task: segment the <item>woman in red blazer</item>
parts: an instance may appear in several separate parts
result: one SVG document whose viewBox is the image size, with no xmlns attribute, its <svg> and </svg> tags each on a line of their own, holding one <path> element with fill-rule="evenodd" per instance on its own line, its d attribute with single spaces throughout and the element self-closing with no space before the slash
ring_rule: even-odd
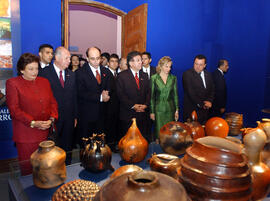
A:
<svg viewBox="0 0 270 201">
<path fill-rule="evenodd" d="M 48 136 L 49 128 L 53 121 L 58 118 L 57 103 L 54 97 L 48 80 L 41 77 L 37 77 L 38 73 L 38 66 L 39 58 L 31 53 L 25 53 L 18 59 L 17 67 L 18 77 L 8 79 L 6 83 L 6 98 L 8 107 L 12 118 L 13 132 L 13 140 L 15 141 L 18 153 L 18 159 L 20 163 L 21 171 L 23 175 L 30 174 L 32 171 L 31 165 L 29 161 L 31 154 L 37 149 L 40 142 L 46 140 Z"/>
</svg>

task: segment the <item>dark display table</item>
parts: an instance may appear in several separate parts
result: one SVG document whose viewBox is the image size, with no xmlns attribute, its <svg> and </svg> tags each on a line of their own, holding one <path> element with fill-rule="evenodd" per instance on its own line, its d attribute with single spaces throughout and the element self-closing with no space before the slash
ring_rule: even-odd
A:
<svg viewBox="0 0 270 201">
<path fill-rule="evenodd" d="M 33 185 L 33 180 L 32 175 L 23 176 L 9 179 L 8 183 L 9 189 L 10 201 L 50 201 L 54 192 L 58 189 L 61 185 L 51 189 L 40 189 Z M 88 172 L 81 167 L 79 161 L 77 163 L 67 166 L 67 178 L 65 183 L 77 179 L 82 179 L 91 181 L 97 183 L 100 187 L 108 179 L 113 172 L 109 170 L 99 173 L 92 173 Z M 148 153 L 144 160 L 140 162 L 135 164 L 146 170 L 150 170 L 149 163 L 148 165 L 147 159 L 149 159 L 154 152 L 158 154 L 163 152 L 159 145 L 152 143 L 149 147 Z M 121 166 L 129 164 L 123 161 L 118 153 L 112 153 L 112 161 L 111 163 L 115 170 Z M 262 201 L 270 201 L 270 197 L 267 198 Z"/>
<path fill-rule="evenodd" d="M 8 180 L 10 200 L 19 201 L 50 201 L 53 194 L 61 185 L 51 189 L 40 189 L 35 186 L 34 187 L 32 175 L 26 175 L 28 176 L 23 176 L 16 178 L 12 178 Z M 74 164 L 67 166 L 67 178 L 65 183 L 77 179 L 82 179 L 91 181 L 96 183 L 100 186 L 109 178 L 113 171 L 107 170 L 100 173 L 91 173 L 85 170 L 81 167 L 79 162 Z M 150 170 L 149 163 L 148 165 L 147 159 L 149 159 L 154 152 L 158 154 L 163 152 L 158 144 L 151 143 L 149 147 L 148 153 L 144 160 L 140 162 L 135 164 L 146 170 Z M 112 161 L 111 163 L 115 170 L 121 166 L 129 164 L 123 161 L 118 153 L 112 153 Z"/>
</svg>

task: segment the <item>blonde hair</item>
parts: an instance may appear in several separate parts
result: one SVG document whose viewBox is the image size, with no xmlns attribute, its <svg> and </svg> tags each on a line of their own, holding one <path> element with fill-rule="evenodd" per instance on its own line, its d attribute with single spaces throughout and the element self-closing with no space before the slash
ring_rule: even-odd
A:
<svg viewBox="0 0 270 201">
<path fill-rule="evenodd" d="M 165 56 L 160 59 L 156 68 L 156 72 L 159 74 L 161 71 L 161 67 L 168 63 L 168 62 L 172 62 L 171 58 L 169 56 Z"/>
</svg>

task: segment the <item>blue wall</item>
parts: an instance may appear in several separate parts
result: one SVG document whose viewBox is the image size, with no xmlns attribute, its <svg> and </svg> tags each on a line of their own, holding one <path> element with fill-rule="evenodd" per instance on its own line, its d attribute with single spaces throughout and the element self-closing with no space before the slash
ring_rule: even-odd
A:
<svg viewBox="0 0 270 201">
<path fill-rule="evenodd" d="M 270 11 L 270 1 L 266 0 L 255 1 L 251 0 L 172 0 L 168 1 L 158 0 L 146 0 L 142 1 L 132 0 L 127 1 L 123 0 L 100 0 L 100 2 L 106 3 L 121 10 L 127 12 L 144 3 L 148 3 L 147 50 L 151 52 L 153 56 L 153 65 L 156 65 L 159 59 L 163 56 L 167 55 L 172 57 L 173 61 L 173 73 L 178 76 L 180 101 L 183 96 L 181 77 L 183 72 L 192 66 L 194 56 L 200 53 L 205 54 L 208 59 L 207 69 L 212 72 L 216 67 L 217 61 L 221 58 L 225 58 L 229 60 L 230 68 L 226 76 L 228 85 L 228 111 L 243 113 L 246 126 L 255 126 L 255 121 L 262 117 L 261 109 L 265 107 L 270 107 L 270 79 L 266 78 L 270 76 L 269 66 L 270 62 L 268 55 L 270 55 Z M 52 43 L 55 47 L 61 44 L 61 4 L 60 0 L 40 1 L 30 0 L 21 2 L 22 52 L 36 52 L 40 43 Z"/>
<path fill-rule="evenodd" d="M 21 25 L 21 39 L 22 53 L 29 52 L 33 53 L 38 54 L 38 49 L 40 44 L 45 43 L 49 43 L 55 48 L 61 45 L 61 0 L 48 0 L 44 1 L 28 0 L 21 0 L 20 3 Z"/>
</svg>

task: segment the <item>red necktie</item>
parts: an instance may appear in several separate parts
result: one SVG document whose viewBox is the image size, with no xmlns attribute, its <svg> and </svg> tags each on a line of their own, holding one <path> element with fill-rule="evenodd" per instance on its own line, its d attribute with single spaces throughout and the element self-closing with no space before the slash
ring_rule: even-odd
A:
<svg viewBox="0 0 270 201">
<path fill-rule="evenodd" d="M 140 89 L 140 83 L 139 82 L 138 73 L 136 73 L 135 76 L 135 78 L 138 89 Z"/>
<path fill-rule="evenodd" d="M 62 87 L 64 88 L 64 81 L 62 73 L 62 70 L 60 70 L 60 78 L 59 76 L 60 82 Z"/>
<path fill-rule="evenodd" d="M 99 85 L 101 82 L 101 77 L 97 69 L 96 72 L 96 78 Z"/>
</svg>

